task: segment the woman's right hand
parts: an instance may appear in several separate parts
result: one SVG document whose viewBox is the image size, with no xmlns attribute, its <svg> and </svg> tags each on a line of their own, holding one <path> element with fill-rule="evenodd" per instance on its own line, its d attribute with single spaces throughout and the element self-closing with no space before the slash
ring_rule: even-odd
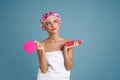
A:
<svg viewBox="0 0 120 80">
<path fill-rule="evenodd" d="M 41 42 L 39 42 L 35 40 L 34 42 L 36 45 L 36 49 L 38 50 L 45 51 L 45 49 Z"/>
</svg>

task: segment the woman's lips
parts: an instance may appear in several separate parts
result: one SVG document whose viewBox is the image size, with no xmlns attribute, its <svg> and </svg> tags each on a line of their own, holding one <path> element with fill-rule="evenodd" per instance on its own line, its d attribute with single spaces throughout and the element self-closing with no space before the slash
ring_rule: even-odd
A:
<svg viewBox="0 0 120 80">
<path fill-rule="evenodd" d="M 50 29 L 53 31 L 57 29 L 55 28 Z"/>
</svg>

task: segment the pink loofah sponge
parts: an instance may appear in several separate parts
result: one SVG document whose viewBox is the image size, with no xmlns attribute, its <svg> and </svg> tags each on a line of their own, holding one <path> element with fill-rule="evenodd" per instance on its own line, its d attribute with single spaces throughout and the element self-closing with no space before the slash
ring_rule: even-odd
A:
<svg viewBox="0 0 120 80">
<path fill-rule="evenodd" d="M 36 49 L 36 46 L 34 42 L 35 41 L 29 40 L 24 43 L 24 48 L 25 52 L 27 52 L 29 54 L 33 53 Z"/>
</svg>

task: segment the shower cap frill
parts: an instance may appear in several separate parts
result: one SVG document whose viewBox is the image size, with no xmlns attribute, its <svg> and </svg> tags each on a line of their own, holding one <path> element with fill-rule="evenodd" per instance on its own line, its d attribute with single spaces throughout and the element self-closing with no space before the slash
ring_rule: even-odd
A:
<svg viewBox="0 0 120 80">
<path fill-rule="evenodd" d="M 53 16 L 57 18 L 60 24 L 62 23 L 62 22 L 61 18 L 59 14 L 55 12 L 50 11 L 45 13 L 44 13 L 41 19 L 40 18 L 40 23 L 43 31 L 45 28 L 45 21 L 51 16 Z"/>
</svg>

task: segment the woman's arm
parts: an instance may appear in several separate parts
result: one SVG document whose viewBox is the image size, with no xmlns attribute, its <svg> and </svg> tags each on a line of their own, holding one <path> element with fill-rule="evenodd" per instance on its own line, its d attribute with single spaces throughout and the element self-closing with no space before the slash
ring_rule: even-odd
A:
<svg viewBox="0 0 120 80">
<path fill-rule="evenodd" d="M 46 57 L 45 50 L 42 44 L 38 42 L 36 43 L 37 45 L 37 51 L 39 63 L 39 66 L 41 70 L 43 73 L 47 72 L 48 68 Z"/>
<path fill-rule="evenodd" d="M 64 63 L 66 70 L 71 70 L 73 63 L 72 58 L 73 48 L 76 46 L 78 46 L 78 41 L 75 41 L 73 45 L 71 46 L 64 46 L 63 50 L 64 52 Z"/>
<path fill-rule="evenodd" d="M 66 70 L 69 70 L 67 71 L 71 70 L 72 66 L 72 55 L 73 49 L 72 48 L 68 49 L 66 48 L 68 47 L 64 47 L 64 51 L 63 49 L 64 53 L 64 63 Z"/>
</svg>

